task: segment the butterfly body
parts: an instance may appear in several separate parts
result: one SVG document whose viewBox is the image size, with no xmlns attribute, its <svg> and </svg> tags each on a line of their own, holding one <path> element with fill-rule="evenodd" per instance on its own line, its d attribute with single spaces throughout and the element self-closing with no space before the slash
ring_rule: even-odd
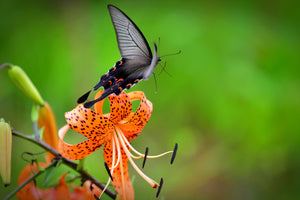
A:
<svg viewBox="0 0 300 200">
<path fill-rule="evenodd" d="M 150 78 L 157 64 L 161 59 L 157 55 L 157 48 L 154 42 L 153 55 L 148 43 L 144 36 L 138 28 L 128 16 L 119 9 L 112 5 L 108 5 L 108 9 L 113 23 L 117 38 L 119 48 L 122 59 L 116 62 L 116 64 L 106 74 L 102 75 L 99 82 L 88 92 L 78 99 L 77 103 L 82 103 L 87 100 L 89 94 L 92 90 L 96 90 L 101 87 L 104 87 L 104 92 L 98 99 L 84 103 L 84 107 L 89 108 L 99 101 L 105 98 L 109 95 L 113 93 L 117 95 L 121 93 L 125 89 L 129 89 L 143 79 L 146 80 Z"/>
</svg>

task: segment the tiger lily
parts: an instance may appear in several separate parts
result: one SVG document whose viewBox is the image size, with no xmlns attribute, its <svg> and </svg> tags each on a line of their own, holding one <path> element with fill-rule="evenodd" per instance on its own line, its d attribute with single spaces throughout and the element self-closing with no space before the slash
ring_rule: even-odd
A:
<svg viewBox="0 0 300 200">
<path fill-rule="evenodd" d="M 65 177 L 68 173 L 64 173 L 60 178 L 57 187 L 52 187 L 48 189 L 41 189 L 37 187 L 36 182 L 32 181 L 25 185 L 16 195 L 20 200 L 52 200 L 56 199 L 71 200 L 89 200 L 94 199 L 94 195 L 98 195 L 101 194 L 101 189 L 94 185 L 91 185 L 91 181 L 86 181 L 83 186 L 78 186 L 74 184 L 71 184 L 72 191 L 69 189 L 65 181 Z M 35 173 L 39 172 L 38 166 L 34 163 L 35 164 L 30 164 L 25 167 L 20 173 L 18 181 L 18 185 L 22 184 L 30 178 Z M 47 167 L 48 163 L 39 163 L 39 167 L 43 167 Z"/>
<path fill-rule="evenodd" d="M 113 94 L 108 97 L 110 104 L 110 113 L 103 114 L 102 109 L 104 100 L 97 102 L 94 106 L 95 111 L 86 108 L 81 104 L 71 111 L 65 113 L 65 117 L 68 124 L 62 127 L 59 131 L 59 152 L 65 157 L 70 159 L 77 160 L 84 158 L 104 145 L 103 154 L 104 152 L 105 165 L 109 175 L 107 188 L 111 180 L 114 187 L 122 199 L 130 200 L 134 198 L 134 192 L 132 184 L 129 177 L 128 168 L 128 160 L 137 172 L 144 179 L 155 189 L 158 185 L 160 190 L 161 185 L 143 173 L 134 162 L 133 159 L 148 158 L 156 158 L 172 152 L 174 151 L 169 151 L 159 155 L 153 156 L 147 156 L 147 153 L 143 154 L 134 149 L 130 144 L 130 140 L 135 139 L 140 133 L 149 120 L 150 119 L 153 107 L 151 102 L 147 99 L 143 92 L 135 91 L 127 94 L 123 92 L 118 95 Z M 88 139 L 80 143 L 73 145 L 64 142 L 63 139 L 69 127 L 88 138 Z M 140 100 L 139 106 L 135 112 L 132 112 L 132 102 L 136 100 Z M 99 98 L 104 91 L 100 91 L 96 94 L 95 99 Z M 131 150 L 137 155 L 134 155 L 129 151 Z"/>
</svg>

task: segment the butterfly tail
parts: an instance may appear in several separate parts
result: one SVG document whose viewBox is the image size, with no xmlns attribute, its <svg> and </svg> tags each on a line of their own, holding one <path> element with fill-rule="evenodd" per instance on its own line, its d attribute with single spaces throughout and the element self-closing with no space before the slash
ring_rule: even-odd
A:
<svg viewBox="0 0 300 200">
<path fill-rule="evenodd" d="M 100 97 L 97 99 L 90 101 L 89 101 L 85 103 L 84 104 L 85 109 L 86 108 L 90 108 L 96 103 L 99 101 L 103 100 L 104 98 L 101 97 L 103 96 Z"/>
<path fill-rule="evenodd" d="M 90 89 L 88 92 L 83 95 L 79 98 L 78 97 L 77 103 L 82 103 L 86 101 L 91 91 Z"/>
<path fill-rule="evenodd" d="M 85 104 L 84 102 L 84 107 L 86 108 L 90 108 L 96 103 L 104 99 L 108 96 L 113 93 L 114 93 L 116 92 L 112 89 L 108 89 L 110 90 L 105 90 L 103 94 L 98 98 L 94 100 L 86 102 Z"/>
<path fill-rule="evenodd" d="M 93 91 L 95 91 L 101 87 L 107 88 L 108 87 L 114 82 L 115 82 L 115 78 L 110 76 L 109 76 L 108 72 L 107 74 L 105 74 L 101 77 L 99 82 L 90 90 L 83 95 L 79 98 L 78 97 L 77 103 L 81 103 L 85 102 L 88 98 L 90 93 Z"/>
</svg>

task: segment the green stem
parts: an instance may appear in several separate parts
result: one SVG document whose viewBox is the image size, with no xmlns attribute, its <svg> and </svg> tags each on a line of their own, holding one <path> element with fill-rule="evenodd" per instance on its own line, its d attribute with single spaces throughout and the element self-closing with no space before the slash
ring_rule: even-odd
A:
<svg viewBox="0 0 300 200">
<path fill-rule="evenodd" d="M 11 66 L 13 65 L 11 63 L 5 63 L 1 65 L 0 66 L 0 72 L 4 67 Z"/>
<path fill-rule="evenodd" d="M 53 166 L 55 166 L 57 164 L 58 160 L 55 161 L 50 164 L 42 171 L 40 171 L 35 174 L 28 179 L 22 184 L 16 188 L 9 194 L 3 199 L 6 200 L 7 200 L 11 198 L 19 191 L 30 182 L 35 179 L 40 175 L 44 173 L 46 171 Z"/>
<path fill-rule="evenodd" d="M 55 156 L 59 159 L 61 159 L 63 163 L 73 169 L 79 173 L 84 180 L 89 180 L 94 184 L 103 190 L 105 187 L 105 185 L 99 181 L 85 170 L 84 169 L 76 170 L 78 166 L 78 164 L 62 156 L 57 150 L 53 148 L 42 140 L 37 140 L 34 138 L 30 136 L 20 132 L 13 130 L 12 129 L 12 133 L 13 135 L 29 141 L 32 142 L 41 147 Z M 105 191 L 105 193 L 113 199 L 116 199 L 116 193 L 111 190 L 107 188 Z"/>
</svg>

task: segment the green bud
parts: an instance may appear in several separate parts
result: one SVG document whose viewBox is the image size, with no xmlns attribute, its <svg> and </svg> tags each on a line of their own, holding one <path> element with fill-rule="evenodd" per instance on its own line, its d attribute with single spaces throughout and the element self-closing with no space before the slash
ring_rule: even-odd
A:
<svg viewBox="0 0 300 200">
<path fill-rule="evenodd" d="M 12 134 L 11 129 L 9 124 L 0 119 L 0 173 L 5 186 L 7 186 L 10 184 L 11 178 L 11 162 L 12 142 Z"/>
<path fill-rule="evenodd" d="M 41 106 L 44 106 L 44 101 L 40 95 L 38 91 L 25 72 L 20 67 L 16 66 L 9 66 L 8 74 L 12 80 L 23 93 L 28 97 L 35 103 Z"/>
</svg>

